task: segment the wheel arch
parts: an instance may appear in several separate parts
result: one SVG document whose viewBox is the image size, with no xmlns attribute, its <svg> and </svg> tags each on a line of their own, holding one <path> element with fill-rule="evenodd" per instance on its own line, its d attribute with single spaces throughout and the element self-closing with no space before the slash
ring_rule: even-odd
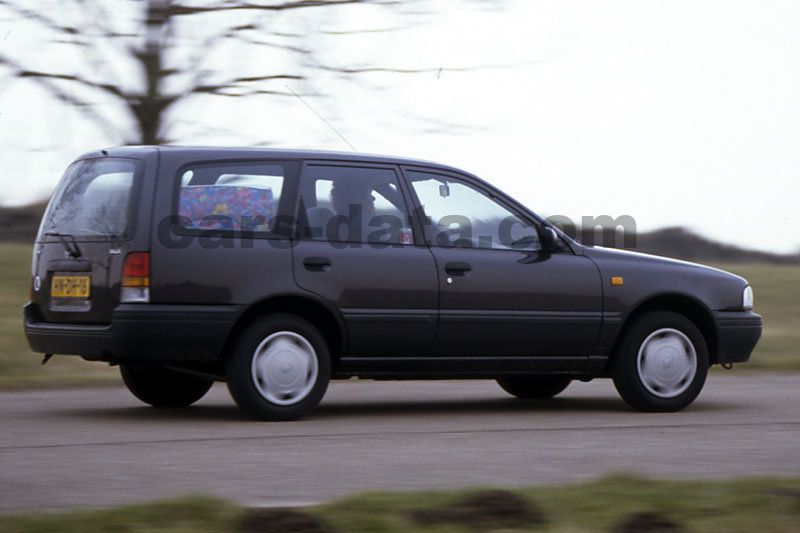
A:
<svg viewBox="0 0 800 533">
<path fill-rule="evenodd" d="M 257 318 L 276 313 L 284 313 L 297 316 L 308 321 L 318 328 L 328 343 L 332 366 L 335 370 L 341 354 L 345 348 L 347 341 L 346 329 L 342 318 L 331 306 L 316 298 L 306 295 L 288 294 L 269 297 L 254 303 L 240 314 L 227 336 L 222 353 L 223 359 L 227 356 L 237 336 Z"/>
<path fill-rule="evenodd" d="M 700 331 L 705 341 L 709 356 L 709 364 L 716 364 L 718 357 L 718 342 L 716 329 L 712 313 L 706 305 L 695 297 L 681 293 L 662 293 L 648 298 L 638 303 L 630 313 L 625 318 L 612 348 L 606 368 L 610 368 L 622 342 L 633 324 L 641 316 L 651 311 L 669 311 L 682 315 L 694 323 Z"/>
</svg>

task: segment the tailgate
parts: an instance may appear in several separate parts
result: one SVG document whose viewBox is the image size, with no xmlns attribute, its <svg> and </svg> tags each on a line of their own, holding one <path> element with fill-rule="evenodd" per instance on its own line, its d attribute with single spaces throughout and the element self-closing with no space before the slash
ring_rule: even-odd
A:
<svg viewBox="0 0 800 533">
<path fill-rule="evenodd" d="M 124 245 L 117 245 L 106 243 L 77 243 L 83 255 L 78 258 L 69 257 L 63 245 L 59 242 L 47 242 L 37 244 L 34 251 L 34 264 L 32 300 L 37 306 L 44 320 L 50 322 L 101 324 L 110 324 L 112 312 L 119 300 L 119 283 L 125 252 Z"/>
<path fill-rule="evenodd" d="M 78 160 L 71 165 L 60 182 L 45 212 L 34 249 L 32 269 L 32 300 L 43 319 L 48 322 L 107 324 L 111 322 L 111 315 L 119 300 L 119 287 L 123 263 L 134 221 L 134 200 L 140 179 L 141 163 L 135 159 L 105 157 Z"/>
</svg>

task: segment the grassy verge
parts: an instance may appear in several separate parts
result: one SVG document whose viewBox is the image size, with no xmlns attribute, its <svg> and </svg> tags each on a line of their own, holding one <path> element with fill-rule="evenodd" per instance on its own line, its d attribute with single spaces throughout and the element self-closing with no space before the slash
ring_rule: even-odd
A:
<svg viewBox="0 0 800 533">
<path fill-rule="evenodd" d="M 319 506 L 291 509 L 246 509 L 219 499 L 192 497 L 104 510 L 0 516 L 0 531 L 28 532 L 57 530 L 65 532 L 122 531 L 399 531 L 473 531 L 499 530 L 571 532 L 610 531 L 678 531 L 775 532 L 798 531 L 800 522 L 800 479 L 744 479 L 718 482 L 658 481 L 635 477 L 618 475 L 583 484 L 509 490 L 485 489 L 439 492 L 383 492 L 367 493 Z"/>
<path fill-rule="evenodd" d="M 762 264 L 724 265 L 717 266 L 746 278 L 754 289 L 754 309 L 764 317 L 765 325 L 763 335 L 749 362 L 744 365 L 738 365 L 736 369 L 800 370 L 800 304 L 800 267 L 788 265 Z"/>
<path fill-rule="evenodd" d="M 99 363 L 88 363 L 76 357 L 56 357 L 43 367 L 39 364 L 41 358 L 29 352 L 22 329 L 21 307 L 27 301 L 30 282 L 30 246 L 18 244 L 0 243 L 0 389 L 43 387 L 54 387 L 119 383 L 117 371 Z M 796 302 L 800 301 L 800 267 L 783 265 L 753 264 L 749 265 L 719 265 L 720 267 L 746 277 L 754 287 L 757 311 L 764 315 L 766 323 L 765 332 L 749 364 L 737 366 L 737 369 L 772 370 L 800 370 L 800 352 L 796 348 L 800 343 L 800 307 Z"/>
</svg>

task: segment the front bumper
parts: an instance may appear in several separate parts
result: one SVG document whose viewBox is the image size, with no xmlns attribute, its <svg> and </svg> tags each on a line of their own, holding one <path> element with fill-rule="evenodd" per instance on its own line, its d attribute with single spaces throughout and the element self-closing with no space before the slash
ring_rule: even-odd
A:
<svg viewBox="0 0 800 533">
<path fill-rule="evenodd" d="M 64 324 L 43 321 L 34 304 L 27 304 L 24 308 L 25 334 L 33 352 L 66 355 L 79 355 L 87 359 L 110 361 L 130 360 L 209 361 L 219 361 L 226 340 L 242 310 L 240 306 L 233 305 L 217 306 L 185 305 L 123 304 L 115 308 L 110 325 Z"/>
<path fill-rule="evenodd" d="M 717 335 L 717 356 L 715 361 L 720 364 L 746 362 L 750 357 L 753 350 L 761 336 L 763 327 L 763 320 L 761 316 L 751 311 L 717 311 L 714 317 Z"/>
</svg>

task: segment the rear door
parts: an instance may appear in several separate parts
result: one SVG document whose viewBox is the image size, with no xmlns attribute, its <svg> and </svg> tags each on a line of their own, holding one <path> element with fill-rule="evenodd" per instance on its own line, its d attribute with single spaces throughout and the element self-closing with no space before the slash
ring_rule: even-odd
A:
<svg viewBox="0 0 800 533">
<path fill-rule="evenodd" d="M 300 182 L 298 214 L 301 230 L 300 240 L 294 245 L 293 268 L 296 281 L 299 286 L 324 298 L 339 308 L 347 327 L 350 341 L 349 356 L 419 356 L 428 354 L 435 334 L 438 292 L 437 276 L 432 255 L 424 243 L 418 229 L 412 230 L 406 196 L 399 183 L 397 167 L 389 165 L 373 165 L 329 163 L 309 163 L 304 166 Z"/>
<path fill-rule="evenodd" d="M 56 189 L 43 218 L 34 248 L 32 270 L 32 298 L 44 320 L 52 322 L 107 324 L 111 322 L 111 314 L 119 299 L 119 282 L 123 262 L 133 236 L 136 230 L 138 199 L 143 178 L 144 162 L 134 158 L 99 157 L 76 161 L 70 166 Z"/>
<path fill-rule="evenodd" d="M 213 305 L 250 305 L 266 297 L 291 293 L 294 288 L 289 235 L 279 233 L 278 220 L 292 194 L 286 192 L 295 185 L 299 162 L 290 160 L 214 158 L 214 152 L 189 155 L 164 152 L 161 162 L 161 180 L 156 201 L 155 239 L 152 244 L 151 302 L 158 304 Z"/>
</svg>

